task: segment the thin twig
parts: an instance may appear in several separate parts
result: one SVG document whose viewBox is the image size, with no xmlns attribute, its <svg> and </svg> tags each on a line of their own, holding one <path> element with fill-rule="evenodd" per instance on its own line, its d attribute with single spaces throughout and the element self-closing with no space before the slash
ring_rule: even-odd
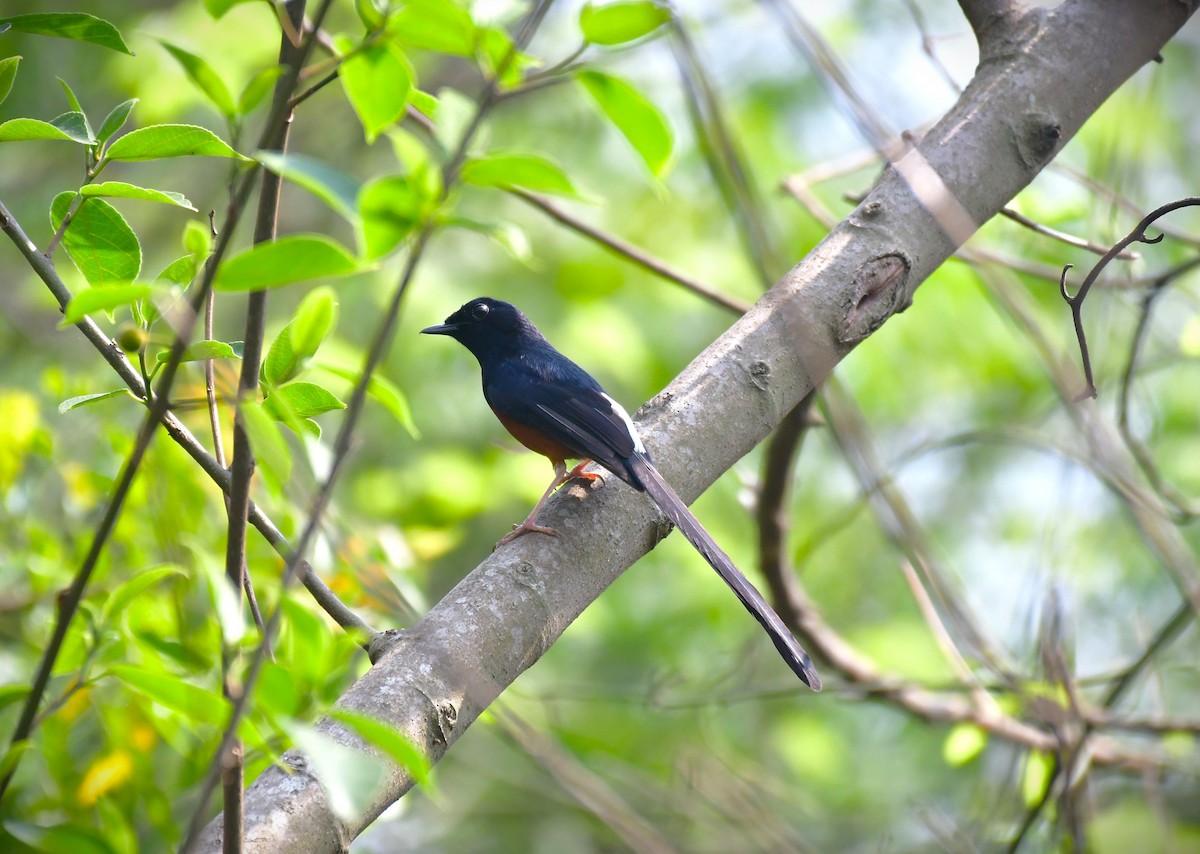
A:
<svg viewBox="0 0 1200 854">
<path fill-rule="evenodd" d="M 749 310 L 750 305 L 734 297 L 727 296 L 711 286 L 675 269 L 663 261 L 617 236 L 605 232 L 590 225 L 549 200 L 523 189 L 513 188 L 510 193 L 542 211 L 555 220 L 645 269 L 692 292 L 717 305 L 740 315 Z"/>
<path fill-rule="evenodd" d="M 1134 243 L 1156 244 L 1163 239 L 1162 233 L 1153 238 L 1146 237 L 1146 230 L 1158 219 L 1180 208 L 1200 205 L 1200 197 L 1186 197 L 1161 206 L 1145 216 L 1129 234 L 1110 248 L 1088 274 L 1075 295 L 1071 296 L 1067 288 L 1066 277 L 1071 265 L 1063 267 L 1059 290 L 1071 310 L 1085 375 L 1086 387 L 1078 396 L 1077 400 L 1096 397 L 1097 393 L 1081 314 L 1083 302 L 1101 273 L 1125 248 Z"/>
</svg>

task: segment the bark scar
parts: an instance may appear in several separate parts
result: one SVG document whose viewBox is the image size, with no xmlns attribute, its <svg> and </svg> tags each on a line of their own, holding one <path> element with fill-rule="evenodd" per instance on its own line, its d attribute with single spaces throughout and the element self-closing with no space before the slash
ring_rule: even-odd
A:
<svg viewBox="0 0 1200 854">
<path fill-rule="evenodd" d="M 888 317 L 905 309 L 911 302 L 911 296 L 906 286 L 911 263 L 905 256 L 897 253 L 891 253 L 869 259 L 856 271 L 851 304 L 846 307 L 846 315 L 838 335 L 840 343 L 852 344 L 859 342 L 881 326 Z"/>
</svg>

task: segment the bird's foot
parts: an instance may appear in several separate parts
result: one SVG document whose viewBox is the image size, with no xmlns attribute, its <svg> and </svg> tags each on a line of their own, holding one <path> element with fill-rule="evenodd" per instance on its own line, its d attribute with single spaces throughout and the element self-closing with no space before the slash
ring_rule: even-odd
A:
<svg viewBox="0 0 1200 854">
<path fill-rule="evenodd" d="M 528 533 L 534 532 L 554 536 L 559 535 L 555 529 L 537 524 L 530 519 L 526 519 L 523 523 L 513 526 L 513 531 L 506 535 L 497 542 L 494 549 L 507 544 Z"/>
<path fill-rule="evenodd" d="M 575 478 L 579 478 L 591 482 L 598 480 L 605 482 L 605 475 L 600 472 L 590 472 L 584 471 L 585 467 L 591 464 L 592 460 L 584 460 L 578 464 L 567 473 L 563 479 L 565 482 Z"/>
</svg>

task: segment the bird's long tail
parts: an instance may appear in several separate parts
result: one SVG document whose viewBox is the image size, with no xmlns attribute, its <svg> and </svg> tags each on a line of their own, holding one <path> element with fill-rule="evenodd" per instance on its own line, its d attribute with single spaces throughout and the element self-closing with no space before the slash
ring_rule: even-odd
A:
<svg viewBox="0 0 1200 854">
<path fill-rule="evenodd" d="M 628 462 L 629 468 L 653 500 L 696 549 L 709 563 L 738 597 L 744 606 L 761 624 L 786 662 L 802 681 L 815 691 L 821 691 L 822 684 L 810 658 L 781 619 L 707 532 L 670 485 L 645 456 L 636 453 Z"/>
</svg>

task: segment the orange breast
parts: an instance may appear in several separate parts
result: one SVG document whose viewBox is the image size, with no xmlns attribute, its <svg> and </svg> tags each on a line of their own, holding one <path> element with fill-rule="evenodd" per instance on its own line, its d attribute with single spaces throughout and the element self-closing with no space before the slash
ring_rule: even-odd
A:
<svg viewBox="0 0 1200 854">
<path fill-rule="evenodd" d="M 527 448 L 545 456 L 553 462 L 561 462 L 581 456 L 577 452 L 535 429 L 499 414 L 495 413 L 498 419 L 511 435 Z"/>
</svg>

